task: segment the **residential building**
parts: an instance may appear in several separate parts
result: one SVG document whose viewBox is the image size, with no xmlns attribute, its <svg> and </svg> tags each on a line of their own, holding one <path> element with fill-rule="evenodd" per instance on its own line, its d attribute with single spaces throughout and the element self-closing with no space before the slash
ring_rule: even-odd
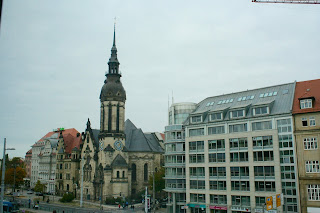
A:
<svg viewBox="0 0 320 213">
<path fill-rule="evenodd" d="M 187 119 L 190 113 L 196 109 L 196 103 L 173 103 L 169 109 L 168 116 L 168 126 L 165 127 L 165 184 L 165 191 L 168 192 L 168 197 L 167 212 L 174 213 L 183 212 L 187 211 L 184 209 L 180 209 L 186 205 L 186 197 L 185 156 L 185 134 L 183 126 L 183 122 Z"/>
<path fill-rule="evenodd" d="M 24 178 L 25 186 L 25 187 L 29 188 L 30 187 L 31 171 L 32 155 L 32 149 L 31 149 L 26 153 L 25 158 L 25 165 L 26 177 Z"/>
<path fill-rule="evenodd" d="M 55 176 L 56 182 L 56 194 L 61 196 L 68 192 L 72 192 L 76 197 L 77 193 L 77 190 L 80 186 L 79 180 L 80 180 L 79 176 L 80 166 L 80 146 L 82 142 L 80 133 L 77 133 L 76 137 L 71 134 L 65 134 L 63 135 L 60 131 L 60 135 L 58 140 L 56 158 L 56 167 L 54 168 L 56 177 Z"/>
<path fill-rule="evenodd" d="M 76 129 L 72 128 L 73 129 L 65 129 L 61 128 L 53 131 L 49 132 L 33 145 L 32 146 L 31 170 L 31 176 L 30 187 L 33 188 L 38 180 L 45 184 L 45 188 L 46 192 L 52 192 L 52 190 L 55 190 L 55 173 L 56 163 L 55 159 L 56 147 L 59 136 L 59 132 L 62 131 L 62 135 L 72 134 L 75 138 L 78 132 L 79 133 Z"/>
<path fill-rule="evenodd" d="M 296 140 L 297 157 L 299 176 L 299 183 L 301 211 L 302 213 L 313 212 L 320 212 L 320 170 L 319 166 L 320 158 L 320 151 L 318 145 L 320 137 L 320 79 L 308 81 L 297 82 L 296 85 L 293 107 L 294 126 L 295 142 Z"/>
<path fill-rule="evenodd" d="M 119 62 L 117 56 L 117 51 L 114 32 L 113 45 L 111 49 L 111 56 L 108 63 L 109 68 L 100 95 L 100 129 L 93 129 L 88 118 L 87 127 L 83 135 L 83 143 L 81 147 L 81 157 L 83 161 L 83 166 L 80 172 L 83 173 L 84 198 L 97 200 L 101 197 L 103 201 L 108 197 L 124 197 L 136 194 L 145 188 L 148 184 L 149 177 L 163 164 L 162 155 L 165 151 L 161 148 L 164 139 L 156 137 L 161 134 L 151 133 L 145 133 L 134 125 L 130 120 L 125 120 L 125 111 L 126 93 L 121 82 L 121 74 L 119 68 Z"/>
<path fill-rule="evenodd" d="M 266 198 L 283 193 L 283 201 L 279 207 L 273 206 L 278 212 L 299 212 L 299 192 L 297 186 L 297 168 L 295 144 L 293 133 L 292 104 L 294 95 L 295 83 L 279 85 L 207 98 L 200 102 L 184 124 L 185 134 L 186 190 L 186 204 L 187 212 L 262 212 L 266 205 Z"/>
</svg>

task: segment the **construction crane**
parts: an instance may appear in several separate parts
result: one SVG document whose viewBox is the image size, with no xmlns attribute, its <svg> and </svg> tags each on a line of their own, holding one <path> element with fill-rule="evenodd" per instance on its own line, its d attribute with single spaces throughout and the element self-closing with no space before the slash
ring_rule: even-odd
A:
<svg viewBox="0 0 320 213">
<path fill-rule="evenodd" d="M 320 0 L 252 0 L 252 2 L 259 3 L 283 3 L 300 4 L 320 4 Z"/>
</svg>

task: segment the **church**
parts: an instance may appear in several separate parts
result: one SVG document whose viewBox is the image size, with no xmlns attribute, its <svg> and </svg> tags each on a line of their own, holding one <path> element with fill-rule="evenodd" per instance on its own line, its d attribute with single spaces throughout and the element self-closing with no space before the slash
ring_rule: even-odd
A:
<svg viewBox="0 0 320 213">
<path fill-rule="evenodd" d="M 121 81 L 121 74 L 119 70 L 119 62 L 117 56 L 116 39 L 114 30 L 113 44 L 111 51 L 111 56 L 108 62 L 108 70 L 100 95 L 100 129 L 93 129 L 88 118 L 85 132 L 82 133 L 81 158 L 79 181 L 81 185 L 81 178 L 83 178 L 83 198 L 90 200 L 99 200 L 101 196 L 103 200 L 112 197 L 125 197 L 133 195 L 142 190 L 148 185 L 149 177 L 163 165 L 163 156 L 164 151 L 163 147 L 164 135 L 159 133 L 144 133 L 141 129 L 136 127 L 130 120 L 125 120 L 125 111 L 126 93 Z"/>
</svg>

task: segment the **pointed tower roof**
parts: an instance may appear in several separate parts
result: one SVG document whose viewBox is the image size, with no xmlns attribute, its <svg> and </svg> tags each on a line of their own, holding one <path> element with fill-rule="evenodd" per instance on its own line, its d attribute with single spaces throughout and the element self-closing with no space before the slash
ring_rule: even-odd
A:
<svg viewBox="0 0 320 213">
<path fill-rule="evenodd" d="M 125 102 L 126 98 L 126 93 L 123 87 L 120 79 L 121 75 L 119 70 L 119 66 L 120 64 L 117 57 L 116 38 L 115 30 L 115 26 L 114 25 L 113 44 L 113 45 L 111 49 L 111 55 L 108 62 L 108 71 L 106 74 L 107 79 L 105 81 L 100 94 L 100 100 L 103 101 L 121 101 Z"/>
</svg>

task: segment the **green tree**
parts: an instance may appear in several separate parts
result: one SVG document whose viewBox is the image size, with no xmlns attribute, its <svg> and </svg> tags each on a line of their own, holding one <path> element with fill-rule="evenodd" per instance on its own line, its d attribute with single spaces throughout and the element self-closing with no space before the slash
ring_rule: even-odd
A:
<svg viewBox="0 0 320 213">
<path fill-rule="evenodd" d="M 43 193 L 44 188 L 44 184 L 41 184 L 40 180 L 38 180 L 34 188 L 35 193 L 36 192 L 40 192 Z"/>
<path fill-rule="evenodd" d="M 161 198 L 162 196 L 164 191 L 163 190 L 165 187 L 165 180 L 164 178 L 165 174 L 165 170 L 163 167 L 157 171 L 154 175 L 155 179 L 155 191 L 157 195 L 158 199 L 160 195 Z M 153 190 L 153 176 L 150 176 L 149 181 L 149 189 L 152 190 Z M 150 193 L 152 193 L 151 190 Z"/>
</svg>

